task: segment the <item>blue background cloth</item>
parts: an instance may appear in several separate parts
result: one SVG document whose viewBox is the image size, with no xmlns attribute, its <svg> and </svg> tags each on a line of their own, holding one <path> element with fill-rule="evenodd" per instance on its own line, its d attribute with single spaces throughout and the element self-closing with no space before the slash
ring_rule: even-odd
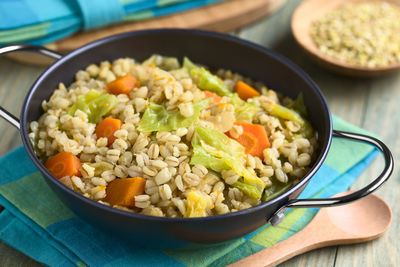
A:
<svg viewBox="0 0 400 267">
<path fill-rule="evenodd" d="M 80 30 L 90 30 L 121 22 L 148 19 L 156 17 L 163 16 L 196 8 L 226 0 L 94 0 L 0 0 L 0 45 L 22 42 L 26 42 L 36 44 L 44 44 L 55 41 L 70 35 Z"/>
<path fill-rule="evenodd" d="M 277 227 L 266 225 L 246 237 L 240 238 L 220 246 L 201 249 L 180 251 L 149 249 L 139 249 L 104 233 L 76 217 L 57 197 L 48 186 L 27 155 L 24 149 L 20 147 L 0 159 L 0 204 L 6 208 L 0 215 L 0 239 L 7 244 L 17 249 L 41 263 L 52 266 L 88 265 L 93 266 L 223 266 L 250 255 L 289 237 L 304 227 L 315 215 L 318 209 L 294 209 L 287 212 L 285 220 Z M 329 197 L 347 189 L 376 156 L 378 152 L 373 147 L 363 144 L 335 138 L 326 161 L 301 194 L 299 198 L 320 197 Z M 363 131 L 335 117 L 333 126 L 337 129 L 359 132 Z"/>
</svg>

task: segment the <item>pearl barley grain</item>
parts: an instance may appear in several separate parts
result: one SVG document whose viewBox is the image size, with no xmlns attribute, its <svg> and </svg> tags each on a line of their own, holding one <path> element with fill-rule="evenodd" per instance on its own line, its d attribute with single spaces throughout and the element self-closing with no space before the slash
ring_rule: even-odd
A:
<svg viewBox="0 0 400 267">
<path fill-rule="evenodd" d="M 325 15 L 312 23 L 311 32 L 311 37 L 321 52 L 332 57 L 350 64 L 371 67 L 380 67 L 389 65 L 400 62 L 400 21 L 400 9 L 394 5 L 384 2 L 369 2 L 365 3 L 345 4 Z"/>
</svg>

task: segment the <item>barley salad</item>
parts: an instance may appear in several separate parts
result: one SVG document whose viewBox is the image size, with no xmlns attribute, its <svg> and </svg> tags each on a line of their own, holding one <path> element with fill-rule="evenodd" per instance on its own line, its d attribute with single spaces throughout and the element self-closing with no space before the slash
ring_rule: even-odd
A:
<svg viewBox="0 0 400 267">
<path fill-rule="evenodd" d="M 284 192 L 301 180 L 310 168 L 316 156 L 317 135 L 306 118 L 307 114 L 301 93 L 296 100 L 281 96 L 261 83 L 223 69 L 212 72 L 206 67 L 195 64 L 185 57 L 181 65 L 177 58 L 154 55 L 141 63 L 131 58 L 125 58 L 93 64 L 75 74 L 75 81 L 68 88 L 61 82 L 48 101 L 43 101 L 42 106 L 44 113 L 38 121 L 31 122 L 29 137 L 36 154 L 53 176 L 70 188 L 86 197 L 103 204 L 124 210 L 154 216 L 177 217 L 200 217 L 229 213 L 255 206 Z"/>
</svg>

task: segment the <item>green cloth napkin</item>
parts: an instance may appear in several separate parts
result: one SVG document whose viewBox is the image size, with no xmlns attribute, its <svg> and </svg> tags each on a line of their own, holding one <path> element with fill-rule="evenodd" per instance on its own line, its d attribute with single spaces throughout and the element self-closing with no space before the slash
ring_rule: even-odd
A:
<svg viewBox="0 0 400 267">
<path fill-rule="evenodd" d="M 41 263 L 51 266 L 171 266 L 222 266 L 236 261 L 287 238 L 303 228 L 315 215 L 318 209 L 294 209 L 287 212 L 286 217 L 280 225 L 275 227 L 268 225 L 262 227 L 248 236 L 231 241 L 227 244 L 194 250 L 176 250 L 138 249 L 105 234 L 76 217 L 57 197 L 50 189 L 27 155 L 24 149 L 21 147 L 0 158 L 0 204 L 6 208 L 0 215 L 0 239 L 4 242 Z M 334 139 L 327 158 L 323 165 L 301 194 L 300 198 L 321 197 L 329 197 L 335 194 L 346 190 L 377 155 L 377 150 L 370 146 L 360 143 L 339 139 Z M 334 117 L 334 129 L 365 133 L 367 132 Z"/>
</svg>

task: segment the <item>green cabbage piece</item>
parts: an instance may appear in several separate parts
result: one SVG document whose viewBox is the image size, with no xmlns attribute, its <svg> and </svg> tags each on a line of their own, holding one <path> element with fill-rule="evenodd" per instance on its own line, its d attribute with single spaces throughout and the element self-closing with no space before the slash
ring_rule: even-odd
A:
<svg viewBox="0 0 400 267">
<path fill-rule="evenodd" d="M 190 163 L 191 165 L 199 164 L 218 172 L 232 169 L 235 173 L 241 177 L 240 181 L 236 182 L 233 186 L 241 190 L 249 196 L 255 199 L 260 199 L 264 190 L 265 185 L 262 180 L 245 168 L 241 162 L 240 157 L 244 156 L 244 147 L 234 140 L 226 136 L 224 133 L 208 128 L 197 126 L 192 140 L 193 154 Z"/>
<path fill-rule="evenodd" d="M 78 96 L 77 100 L 73 106 L 69 109 L 68 114 L 70 114 L 72 117 L 78 109 L 84 112 L 89 115 L 91 111 L 90 110 L 88 104 L 89 102 L 103 94 L 103 92 L 96 90 L 90 90 L 89 92 L 82 96 Z"/>
<path fill-rule="evenodd" d="M 299 93 L 295 101 L 290 98 L 287 98 L 288 103 L 286 106 L 290 109 L 292 109 L 296 111 L 303 117 L 307 117 L 307 109 L 304 103 L 304 98 L 302 93 L 303 92 Z"/>
<path fill-rule="evenodd" d="M 293 110 L 281 105 L 273 103 L 269 103 L 267 107 L 267 111 L 271 114 L 282 119 L 293 121 L 299 123 L 302 127 L 306 121 L 300 116 L 301 115 L 294 110 Z"/>
<path fill-rule="evenodd" d="M 82 96 L 79 96 L 73 106 L 72 105 L 68 111 L 68 115 L 74 116 L 75 112 L 79 109 L 80 110 L 88 115 L 88 121 L 91 123 L 99 123 L 103 116 L 110 112 L 118 103 L 117 97 L 113 95 L 105 93 L 102 91 L 92 89 L 89 92 Z"/>
<path fill-rule="evenodd" d="M 142 132 L 167 131 L 175 130 L 179 128 L 193 126 L 198 119 L 200 115 L 201 110 L 205 109 L 209 105 L 210 99 L 205 99 L 193 105 L 193 109 L 194 111 L 193 115 L 189 117 L 185 117 L 178 112 L 179 111 L 169 112 L 167 111 L 164 105 L 154 104 L 156 103 L 150 103 L 146 109 L 142 117 L 138 130 Z"/>
<path fill-rule="evenodd" d="M 234 156 L 240 156 L 244 155 L 245 148 L 241 144 L 234 140 L 230 138 L 222 132 L 209 128 L 198 126 L 195 130 L 195 134 L 193 138 L 192 143 L 198 144 L 203 141 L 206 145 L 210 146 L 215 149 L 224 152 L 229 153 Z"/>
<path fill-rule="evenodd" d="M 234 107 L 236 120 L 241 121 L 252 123 L 253 119 L 257 112 L 261 111 L 261 108 L 256 105 L 252 103 L 247 102 L 243 100 L 236 93 L 231 96 L 230 104 L 231 103 Z"/>
<path fill-rule="evenodd" d="M 192 69 L 196 68 L 199 68 L 199 66 L 198 66 L 192 62 L 189 58 L 185 57 L 183 59 L 183 68 L 188 70 L 189 73 Z"/>
<path fill-rule="evenodd" d="M 287 181 L 289 182 L 285 184 L 278 182 L 273 182 L 270 188 L 265 189 L 262 199 L 263 202 L 268 201 L 274 198 L 290 189 L 296 182 L 296 180 L 291 180 L 293 181 Z"/>
<path fill-rule="evenodd" d="M 261 95 L 267 95 L 268 91 L 268 88 L 266 87 L 262 87 L 261 90 Z"/>
<path fill-rule="evenodd" d="M 305 120 L 305 122 L 303 126 L 301 128 L 299 132 L 299 134 L 303 137 L 308 138 L 308 139 L 313 137 L 314 133 L 314 131 L 311 125 L 308 121 Z"/>
<path fill-rule="evenodd" d="M 293 121 L 298 123 L 301 127 L 300 131 L 294 136 L 295 139 L 297 135 L 298 136 L 302 137 L 311 138 L 312 137 L 314 133 L 313 129 L 311 125 L 307 120 L 303 119 L 301 115 L 297 112 L 296 111 L 283 106 L 278 104 L 270 103 L 268 108 L 267 109 L 269 112 L 271 114 L 282 119 Z"/>
<path fill-rule="evenodd" d="M 300 124 L 301 128 L 292 138 L 293 139 L 300 137 L 310 138 L 314 135 L 314 131 L 309 121 L 305 119 L 308 113 L 304 101 L 303 95 L 301 92 L 295 100 L 288 98 L 285 99 L 285 102 L 287 102 L 286 107 L 279 105 L 275 104 L 275 106 L 270 106 L 271 108 L 270 112 L 274 115 L 283 119 L 294 121 Z"/>
<path fill-rule="evenodd" d="M 196 84 L 200 89 L 205 90 L 216 93 L 220 96 L 231 96 L 232 92 L 227 85 L 225 85 L 221 79 L 204 68 L 198 66 L 191 61 L 186 57 L 185 57 L 183 61 L 183 67 L 187 69 Z"/>
<path fill-rule="evenodd" d="M 193 155 L 191 159 L 190 164 L 195 165 L 202 165 L 208 168 L 220 173 L 222 170 L 226 170 L 230 169 L 223 159 L 212 156 L 203 149 L 200 144 L 193 144 L 193 141 L 192 143 L 193 151 Z"/>
<path fill-rule="evenodd" d="M 180 68 L 180 64 L 177 58 L 175 57 L 167 57 L 156 54 L 154 54 L 149 58 L 142 62 L 144 63 L 141 64 L 145 65 L 149 65 L 153 64 L 156 66 L 160 68 L 168 71 L 178 69 Z"/>
<path fill-rule="evenodd" d="M 288 103 L 286 106 L 290 109 L 294 110 L 295 111 L 302 116 L 304 122 L 299 132 L 297 133 L 302 137 L 311 138 L 314 133 L 314 131 L 310 123 L 305 119 L 304 119 L 308 114 L 307 109 L 304 103 L 303 93 L 299 93 L 295 101 L 289 98 L 287 99 Z"/>
<path fill-rule="evenodd" d="M 260 188 L 251 184 L 246 183 L 245 184 L 244 179 L 240 179 L 235 183 L 232 185 L 237 188 L 245 194 L 251 197 L 256 199 L 260 199 Z M 262 193 L 264 191 L 261 191 L 261 195 Z"/>
<path fill-rule="evenodd" d="M 233 93 L 232 92 L 227 85 L 225 85 L 221 79 L 215 75 L 212 74 L 204 68 L 202 67 L 200 68 L 193 68 L 190 72 L 191 76 L 196 78 L 194 78 L 196 84 L 200 89 L 205 90 L 216 93 L 220 96 L 229 96 Z"/>
</svg>

